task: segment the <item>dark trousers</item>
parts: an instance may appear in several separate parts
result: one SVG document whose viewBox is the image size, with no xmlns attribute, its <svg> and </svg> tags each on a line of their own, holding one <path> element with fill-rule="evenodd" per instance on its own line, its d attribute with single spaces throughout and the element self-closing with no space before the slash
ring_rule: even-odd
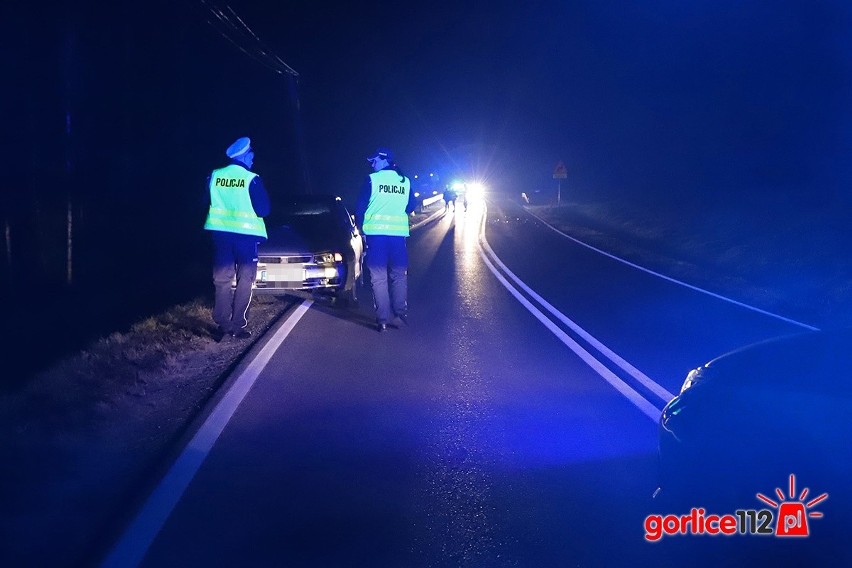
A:
<svg viewBox="0 0 852 568">
<path fill-rule="evenodd" d="M 408 260 L 405 237 L 398 236 L 368 235 L 367 239 L 366 264 L 369 271 L 377 319 L 378 323 L 387 323 L 391 318 L 391 314 L 398 315 L 405 315 L 407 311 L 407 276 Z"/>
<path fill-rule="evenodd" d="M 249 235 L 213 231 L 214 258 L 213 279 L 215 290 L 214 306 L 212 315 L 215 323 L 228 332 L 244 328 L 247 324 L 248 310 L 252 295 L 252 287 L 257 273 L 257 237 Z M 232 290 L 232 280 L 236 275 L 236 288 Z"/>
</svg>

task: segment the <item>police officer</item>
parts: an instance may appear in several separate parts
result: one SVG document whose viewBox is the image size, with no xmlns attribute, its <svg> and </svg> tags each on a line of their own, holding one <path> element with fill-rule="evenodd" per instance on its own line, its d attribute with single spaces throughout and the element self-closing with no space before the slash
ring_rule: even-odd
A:
<svg viewBox="0 0 852 568">
<path fill-rule="evenodd" d="M 410 179 L 403 174 L 394 163 L 391 151 L 386 148 L 380 148 L 368 160 L 373 170 L 362 187 L 356 206 L 356 222 L 365 236 L 367 245 L 366 262 L 370 277 L 376 313 L 378 332 L 386 332 L 392 314 L 394 326 L 407 325 L 407 277 L 408 259 L 405 240 L 409 235 L 409 216 L 417 205 L 412 193 Z"/>
<path fill-rule="evenodd" d="M 254 154 L 249 137 L 241 137 L 225 150 L 231 164 L 222 168 L 214 170 L 208 178 L 209 208 L 204 228 L 211 232 L 214 249 L 213 277 L 215 292 L 213 319 L 217 326 L 216 340 L 220 340 L 226 334 L 242 339 L 250 336 L 247 326 L 247 314 L 257 269 L 257 243 L 268 238 L 263 218 L 270 213 L 269 197 L 260 177 L 251 170 Z M 236 274 L 236 289 L 232 291 L 232 280 Z"/>
<path fill-rule="evenodd" d="M 454 189 L 450 186 L 446 184 L 444 194 L 444 199 L 447 212 L 450 208 L 451 203 L 454 211 L 455 211 L 456 204 L 457 194 Z"/>
</svg>

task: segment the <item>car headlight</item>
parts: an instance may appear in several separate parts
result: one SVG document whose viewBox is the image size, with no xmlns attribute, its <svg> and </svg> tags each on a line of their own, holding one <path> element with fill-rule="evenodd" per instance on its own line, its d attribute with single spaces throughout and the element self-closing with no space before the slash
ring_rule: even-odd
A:
<svg viewBox="0 0 852 568">
<path fill-rule="evenodd" d="M 328 252 L 324 253 L 314 254 L 314 263 L 321 265 L 330 265 L 336 262 L 343 262 L 344 258 L 342 254 L 338 252 Z"/>
<path fill-rule="evenodd" d="M 686 391 L 694 386 L 704 378 L 705 368 L 704 366 L 691 370 L 687 375 L 682 385 L 680 392 L 682 394 Z"/>
</svg>

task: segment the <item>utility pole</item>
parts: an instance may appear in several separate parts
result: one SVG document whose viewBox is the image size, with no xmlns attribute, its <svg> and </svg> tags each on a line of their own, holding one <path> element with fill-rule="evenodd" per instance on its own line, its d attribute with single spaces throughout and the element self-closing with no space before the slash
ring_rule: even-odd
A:
<svg viewBox="0 0 852 568">
<path fill-rule="evenodd" d="M 10 222 L 8 218 L 5 219 L 5 249 L 6 263 L 10 274 L 11 274 L 12 260 L 11 237 L 11 231 Z"/>
<path fill-rule="evenodd" d="M 310 172 L 308 164 L 307 153 L 304 137 L 304 131 L 303 127 L 298 88 L 299 76 L 290 74 L 288 82 L 292 106 L 295 110 L 294 117 L 294 124 L 300 161 L 302 189 L 305 194 L 313 194 Z"/>
<path fill-rule="evenodd" d="M 73 282 L 73 187 L 75 182 L 74 178 L 74 142 L 72 134 L 72 110 L 74 93 L 72 77 L 75 63 L 75 31 L 73 27 L 69 27 L 66 32 L 66 37 L 63 58 L 65 121 L 65 153 L 64 168 L 66 192 L 66 262 L 65 270 L 66 284 L 70 286 Z M 70 22 L 69 26 L 74 26 Z"/>
<path fill-rule="evenodd" d="M 299 73 L 284 62 L 281 58 L 265 45 L 257 35 L 235 11 L 227 4 L 224 9 L 220 8 L 215 0 L 201 0 L 201 3 L 209 10 L 207 22 L 223 37 L 241 52 L 279 75 L 289 75 L 289 81 L 288 87 L 291 103 L 295 111 L 294 119 L 303 189 L 307 193 L 311 193 L 311 182 L 308 168 L 307 153 L 305 146 L 298 88 Z"/>
</svg>

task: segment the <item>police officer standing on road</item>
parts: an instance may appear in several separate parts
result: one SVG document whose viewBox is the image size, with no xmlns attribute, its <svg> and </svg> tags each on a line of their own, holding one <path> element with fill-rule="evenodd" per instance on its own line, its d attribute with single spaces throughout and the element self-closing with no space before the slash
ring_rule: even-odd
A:
<svg viewBox="0 0 852 568">
<path fill-rule="evenodd" d="M 252 335 L 246 329 L 248 310 L 257 269 L 257 243 L 268 238 L 263 218 L 270 213 L 269 197 L 260 177 L 251 171 L 254 155 L 250 139 L 243 136 L 225 150 L 232 163 L 222 168 L 214 170 L 208 178 L 209 208 L 204 228 L 211 232 L 214 248 L 213 277 L 215 292 L 213 319 L 217 326 L 216 340 L 220 340 L 226 334 L 242 339 Z M 236 274 L 236 289 L 232 291 L 232 280 Z"/>
<path fill-rule="evenodd" d="M 370 277 L 379 332 L 385 332 L 393 314 L 393 326 L 407 325 L 407 277 L 408 259 L 405 239 L 409 236 L 409 216 L 417 206 L 412 192 L 410 179 L 401 173 L 393 161 L 393 154 L 387 148 L 379 148 L 368 161 L 374 171 L 364 183 L 356 205 L 356 221 L 367 242 L 366 262 Z"/>
<path fill-rule="evenodd" d="M 457 194 L 451 186 L 447 185 L 444 192 L 444 199 L 447 212 L 450 208 L 450 204 L 452 204 L 453 211 L 455 211 L 456 204 Z"/>
</svg>

